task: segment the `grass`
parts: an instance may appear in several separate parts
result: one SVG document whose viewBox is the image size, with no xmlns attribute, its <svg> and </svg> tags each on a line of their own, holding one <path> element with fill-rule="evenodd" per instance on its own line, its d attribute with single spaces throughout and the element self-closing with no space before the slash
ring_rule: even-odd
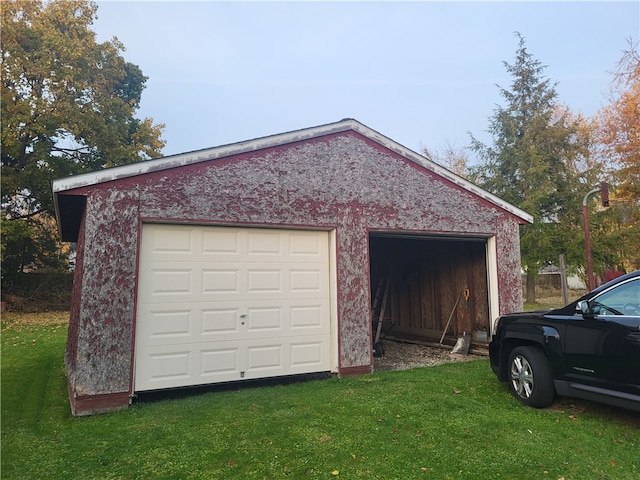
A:
<svg viewBox="0 0 640 480">
<path fill-rule="evenodd" d="M 635 479 L 640 477 L 640 415 L 592 404 L 562 400 L 547 410 L 534 410 L 517 403 L 491 373 L 487 359 L 395 372 L 383 372 L 352 378 L 332 378 L 305 382 L 194 392 L 146 398 L 123 411 L 83 418 L 70 417 L 63 366 L 67 315 L 31 316 L 4 314 L 2 329 L 2 479 L 143 479 L 429 479 Z"/>
<path fill-rule="evenodd" d="M 536 301 L 533 303 L 524 303 L 523 311 L 527 311 L 551 308 L 559 308 L 567 304 L 576 300 L 587 292 L 584 290 L 568 290 L 568 303 L 564 302 L 561 291 L 557 289 L 545 287 L 536 287 Z"/>
</svg>

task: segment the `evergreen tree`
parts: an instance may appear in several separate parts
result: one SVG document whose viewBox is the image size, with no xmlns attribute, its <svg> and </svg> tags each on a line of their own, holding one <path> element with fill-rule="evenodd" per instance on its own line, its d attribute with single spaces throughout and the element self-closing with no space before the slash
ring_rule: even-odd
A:
<svg viewBox="0 0 640 480">
<path fill-rule="evenodd" d="M 514 64 L 504 63 L 506 69 L 513 79 L 509 90 L 500 86 L 500 92 L 505 101 L 505 106 L 497 106 L 490 120 L 488 132 L 493 136 L 493 145 L 485 145 L 472 136 L 471 149 L 477 153 L 481 161 L 480 165 L 472 169 L 471 178 L 482 187 L 531 214 L 534 218 L 533 224 L 521 227 L 521 245 L 522 265 L 527 274 L 527 302 L 535 301 L 535 279 L 540 268 L 557 261 L 559 253 L 565 253 L 569 245 L 575 242 L 580 209 L 580 191 L 589 183 L 580 172 L 587 171 L 589 176 L 597 176 L 596 170 L 588 168 L 590 131 L 581 117 L 575 118 L 569 111 L 558 104 L 555 84 L 543 76 L 545 67 L 527 51 L 524 38 L 518 34 L 519 42 Z"/>
</svg>

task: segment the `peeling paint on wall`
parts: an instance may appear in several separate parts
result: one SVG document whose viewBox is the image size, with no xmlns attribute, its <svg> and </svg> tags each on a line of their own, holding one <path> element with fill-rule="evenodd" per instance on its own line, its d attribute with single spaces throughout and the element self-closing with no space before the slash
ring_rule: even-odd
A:
<svg viewBox="0 0 640 480">
<path fill-rule="evenodd" d="M 84 249 L 78 321 L 74 378 L 75 382 L 75 391 L 79 396 L 128 391 L 132 353 L 132 339 L 135 297 L 138 214 L 138 191 L 110 188 L 103 190 L 97 189 L 89 194 L 84 231 Z"/>
<path fill-rule="evenodd" d="M 368 235 L 370 231 L 380 231 L 484 237 L 497 236 L 501 311 L 521 308 L 520 285 L 519 218 L 457 184 L 353 131 L 346 131 L 306 141 L 135 176 L 72 190 L 66 193 L 87 196 L 86 219 L 82 229 L 83 259 L 74 298 L 75 325 L 69 333 L 78 337 L 69 341 L 77 357 L 68 361 L 70 386 L 79 394 L 90 395 L 124 392 L 130 390 L 134 324 L 139 226 L 144 220 L 209 224 L 336 229 L 337 256 L 339 367 L 345 369 L 359 367 L 370 368 L 372 356 L 371 345 Z"/>
<path fill-rule="evenodd" d="M 500 314 L 522 311 L 523 305 L 522 295 L 520 248 L 519 225 L 513 222 L 509 222 L 507 218 L 503 218 L 496 222 L 498 267 L 498 275 L 500 299 Z"/>
</svg>

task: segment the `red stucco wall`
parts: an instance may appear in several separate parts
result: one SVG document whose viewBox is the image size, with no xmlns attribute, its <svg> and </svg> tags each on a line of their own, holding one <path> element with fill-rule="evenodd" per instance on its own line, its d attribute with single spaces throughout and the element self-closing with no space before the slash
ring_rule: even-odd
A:
<svg viewBox="0 0 640 480">
<path fill-rule="evenodd" d="M 138 243 L 141 223 L 145 221 L 189 222 L 223 224 L 317 227 L 336 230 L 337 250 L 339 369 L 344 372 L 370 372 L 372 359 L 369 314 L 370 306 L 368 240 L 369 230 L 496 236 L 501 312 L 521 308 L 518 218 L 493 204 L 355 132 L 348 131 L 303 142 L 128 178 L 67 192 L 87 195 L 86 217 L 82 230 L 82 259 L 74 293 L 70 346 L 74 349 L 67 357 L 70 391 L 79 401 L 94 395 L 113 395 L 115 403 L 123 403 L 124 393 L 130 393 L 133 354 Z"/>
</svg>

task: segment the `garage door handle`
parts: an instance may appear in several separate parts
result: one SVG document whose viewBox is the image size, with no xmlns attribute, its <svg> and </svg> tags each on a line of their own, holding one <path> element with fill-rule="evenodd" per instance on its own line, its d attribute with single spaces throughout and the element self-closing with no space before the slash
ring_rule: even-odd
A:
<svg viewBox="0 0 640 480">
<path fill-rule="evenodd" d="M 242 314 L 241 313 L 240 318 L 246 318 L 247 316 L 247 314 Z"/>
</svg>

